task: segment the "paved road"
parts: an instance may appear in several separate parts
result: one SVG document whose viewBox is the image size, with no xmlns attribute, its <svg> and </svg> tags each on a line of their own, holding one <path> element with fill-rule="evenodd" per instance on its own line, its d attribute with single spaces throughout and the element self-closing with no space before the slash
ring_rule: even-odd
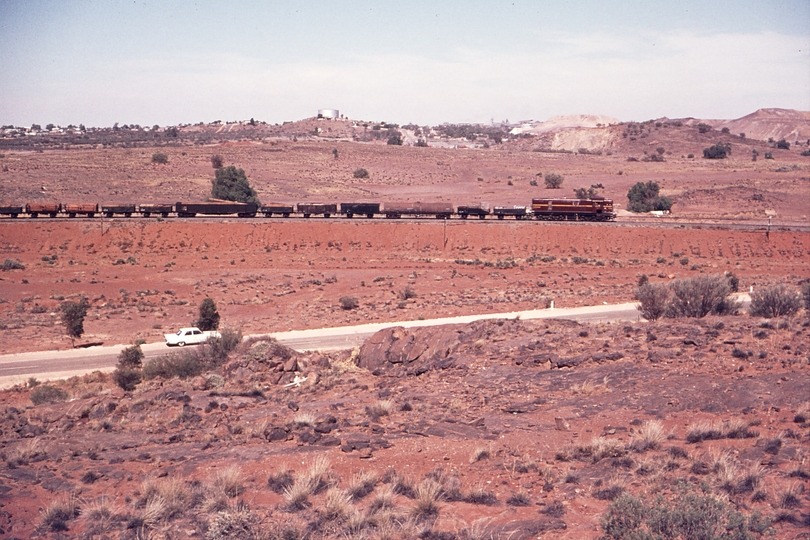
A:
<svg viewBox="0 0 810 540">
<path fill-rule="evenodd" d="M 409 328 L 450 324 L 464 324 L 479 320 L 494 319 L 568 319 L 591 323 L 608 322 L 637 321 L 641 319 L 635 303 L 626 303 L 575 308 L 549 309 L 474 315 L 411 321 L 395 321 L 342 327 L 302 330 L 265 334 L 298 351 L 318 350 L 323 351 L 347 349 L 359 346 L 369 337 L 380 330 L 395 326 L 400 326 Z M 115 345 L 79 349 L 0 355 L 0 389 L 26 382 L 31 376 L 41 380 L 58 379 L 97 371 L 112 371 L 117 361 L 117 356 L 126 345 Z M 170 349 L 163 343 L 143 344 L 142 349 L 147 360 L 179 349 Z M 748 295 L 738 295 L 745 306 L 750 300 Z"/>
</svg>

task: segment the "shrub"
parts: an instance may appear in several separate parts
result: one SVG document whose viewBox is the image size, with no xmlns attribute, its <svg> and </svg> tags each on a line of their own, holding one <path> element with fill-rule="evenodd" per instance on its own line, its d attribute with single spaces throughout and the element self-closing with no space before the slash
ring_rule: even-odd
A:
<svg viewBox="0 0 810 540">
<path fill-rule="evenodd" d="M 751 301 L 749 309 L 749 315 L 757 317 L 771 318 L 794 315 L 801 307 L 801 297 L 796 291 L 790 290 L 784 285 L 780 284 L 772 287 L 762 288 L 754 291 L 751 295 Z"/>
<path fill-rule="evenodd" d="M 703 153 L 704 158 L 709 159 L 725 159 L 727 155 L 731 153 L 731 145 L 728 143 L 718 143 L 708 148 L 704 148 Z"/>
<path fill-rule="evenodd" d="M 165 355 L 145 363 L 142 372 L 143 379 L 148 380 L 159 377 L 166 379 L 176 377 L 184 379 L 200 375 L 204 369 L 204 364 L 196 354 L 190 351 L 185 351 L 181 354 L 175 354 Z"/>
<path fill-rule="evenodd" d="M 230 353 L 238 347 L 242 340 L 242 334 L 241 330 L 227 329 L 221 331 L 221 337 L 215 337 L 209 338 L 202 348 L 208 363 L 214 366 L 220 365 L 226 361 Z"/>
<path fill-rule="evenodd" d="M 564 179 L 562 175 L 555 173 L 550 173 L 552 174 L 547 174 L 544 178 L 545 185 L 547 189 L 558 189 L 562 186 Z"/>
<path fill-rule="evenodd" d="M 216 155 L 212 155 L 210 159 L 212 166 L 215 169 L 219 169 L 223 167 L 223 158 L 221 155 L 217 154 Z"/>
<path fill-rule="evenodd" d="M 802 284 L 801 290 L 802 300 L 803 298 L 804 309 L 810 312 L 810 281 L 807 281 Z"/>
<path fill-rule="evenodd" d="M 212 181 L 212 189 L 211 193 L 213 198 L 245 203 L 254 203 L 259 204 L 256 191 L 250 187 L 247 177 L 243 169 L 239 169 L 234 166 L 218 168 L 215 173 L 215 177 Z"/>
<path fill-rule="evenodd" d="M 786 150 L 790 148 L 790 143 L 785 140 L 786 139 L 782 139 L 775 144 L 776 148 L 781 149 L 786 149 Z"/>
<path fill-rule="evenodd" d="M 3 271 L 6 271 L 18 269 L 25 269 L 24 264 L 17 260 L 6 258 L 1 267 Z"/>
<path fill-rule="evenodd" d="M 71 520 L 79 515 L 79 507 L 75 498 L 71 497 L 67 499 L 57 500 L 50 503 L 45 509 L 41 511 L 41 525 L 45 530 L 55 532 L 68 531 L 67 521 Z"/>
<path fill-rule="evenodd" d="M 402 298 L 405 300 L 415 298 L 418 296 L 414 289 L 410 286 L 406 286 L 402 293 Z"/>
<path fill-rule="evenodd" d="M 218 328 L 220 320 L 220 316 L 217 310 L 215 302 L 210 298 L 206 298 L 201 303 L 199 307 L 199 318 L 194 323 L 200 330 L 207 331 L 215 330 Z"/>
<path fill-rule="evenodd" d="M 126 391 L 131 391 L 135 389 L 137 385 L 141 382 L 142 378 L 141 370 L 122 366 L 119 365 L 113 373 L 112 376 L 114 382 L 121 388 Z"/>
<path fill-rule="evenodd" d="M 576 188 L 573 190 L 576 198 L 581 199 L 592 199 L 599 195 L 597 190 L 592 186 L 588 188 L 581 187 L 583 188 Z"/>
<path fill-rule="evenodd" d="M 601 527 L 605 534 L 603 538 L 619 540 L 664 538 L 713 539 L 728 538 L 753 539 L 769 532 L 770 524 L 764 523 L 758 514 L 754 514 L 747 519 L 725 501 L 708 495 L 703 496 L 692 493 L 686 493 L 672 501 L 659 497 L 648 505 L 640 498 L 625 494 L 616 499 L 609 507 L 601 521 Z"/>
<path fill-rule="evenodd" d="M 142 362 L 144 355 L 139 345 L 124 348 L 120 353 L 118 357 L 118 367 L 140 368 L 142 366 Z"/>
<path fill-rule="evenodd" d="M 357 297 L 344 296 L 338 299 L 342 309 L 346 310 L 350 310 L 355 309 L 360 306 Z"/>
<path fill-rule="evenodd" d="M 658 210 L 665 211 L 670 209 L 673 203 L 668 197 L 659 196 L 660 187 L 655 181 L 648 181 L 647 183 L 639 182 L 632 186 L 627 195 L 629 201 L 628 210 L 638 213 L 643 212 L 648 212 L 654 210 Z"/>
<path fill-rule="evenodd" d="M 369 172 L 364 168 L 357 168 L 353 173 L 353 177 L 357 179 L 362 179 L 369 178 Z"/>
<path fill-rule="evenodd" d="M 732 313 L 737 309 L 737 303 L 727 297 L 731 293 L 729 283 L 723 276 L 717 275 L 702 276 L 686 279 L 676 280 L 670 284 L 673 296 L 667 308 L 666 317 L 690 317 L 701 318 L 711 313 L 722 315 Z"/>
<path fill-rule="evenodd" d="M 159 152 L 155 153 L 153 153 L 151 160 L 152 163 L 163 164 L 167 164 L 169 160 L 167 154 Z"/>
<path fill-rule="evenodd" d="M 403 143 L 402 138 L 400 134 L 394 134 L 389 137 L 387 141 L 387 145 L 397 145 L 401 146 Z"/>
<path fill-rule="evenodd" d="M 38 405 L 46 403 L 52 403 L 66 401 L 68 397 L 68 395 L 66 391 L 60 388 L 45 384 L 34 387 L 30 394 L 30 399 L 34 405 Z"/>
<path fill-rule="evenodd" d="M 60 306 L 61 316 L 61 321 L 65 328 L 67 334 L 73 343 L 75 339 L 81 337 L 84 332 L 83 323 L 86 316 L 89 305 L 86 299 L 83 296 L 79 302 L 67 301 L 63 302 Z"/>
</svg>

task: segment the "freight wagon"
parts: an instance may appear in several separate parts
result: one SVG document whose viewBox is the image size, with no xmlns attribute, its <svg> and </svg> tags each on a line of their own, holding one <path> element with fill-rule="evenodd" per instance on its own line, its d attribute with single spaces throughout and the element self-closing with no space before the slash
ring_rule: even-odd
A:
<svg viewBox="0 0 810 540">
<path fill-rule="evenodd" d="M 172 214 L 175 210 L 173 205 L 169 203 L 148 203 L 144 204 L 139 204 L 139 212 L 145 217 L 149 217 L 153 214 L 161 214 L 162 217 L 168 217 L 171 212 Z"/>
<path fill-rule="evenodd" d="M 193 217 L 197 214 L 210 215 L 225 215 L 236 214 L 240 217 L 255 217 L 258 210 L 258 205 L 254 203 L 241 203 L 235 202 L 215 201 L 217 202 L 188 203 L 178 202 L 175 206 L 175 211 L 179 217 Z"/>
<path fill-rule="evenodd" d="M 23 213 L 25 207 L 21 206 L 5 205 L 0 205 L 0 215 L 7 215 L 13 218 L 17 218 L 19 214 Z"/>
<path fill-rule="evenodd" d="M 280 215 L 286 218 L 296 211 L 292 205 L 286 205 L 273 203 L 269 203 L 260 207 L 259 211 L 266 217 L 270 217 L 274 214 Z"/>
<path fill-rule="evenodd" d="M 87 217 L 94 217 L 95 214 L 99 212 L 99 205 L 92 203 L 66 203 L 63 205 L 62 212 L 68 214 L 69 218 L 74 218 L 78 215 L 82 214 Z"/>
<path fill-rule="evenodd" d="M 616 218 L 612 200 L 601 198 L 593 199 L 532 199 L 532 211 L 537 220 L 570 220 L 593 221 L 610 221 Z"/>
<path fill-rule="evenodd" d="M 312 215 L 322 215 L 326 218 L 328 218 L 333 214 L 337 214 L 337 204 L 307 203 L 298 203 L 297 207 L 298 213 L 302 214 L 304 218 L 308 218 Z"/>
<path fill-rule="evenodd" d="M 370 219 L 374 217 L 374 215 L 380 213 L 380 203 L 340 203 L 340 213 L 344 215 L 348 218 L 351 218 L 355 215 L 364 215 Z"/>
<path fill-rule="evenodd" d="M 426 203 L 418 202 L 394 202 L 384 204 L 383 212 L 387 218 L 400 218 L 404 215 L 413 216 L 434 216 L 438 219 L 449 219 L 454 212 L 453 204 L 448 203 L 438 202 L 434 203 L 430 202 Z"/>
<path fill-rule="evenodd" d="M 479 219 L 485 219 L 490 213 L 488 209 L 481 206 L 466 206 L 462 205 L 457 207 L 457 213 L 461 219 L 466 219 L 470 216 L 478 216 Z"/>
<path fill-rule="evenodd" d="M 101 204 L 101 211 L 107 218 L 112 218 L 114 214 L 122 214 L 128 218 L 137 211 L 135 204 L 106 204 L 108 205 Z"/>
<path fill-rule="evenodd" d="M 26 213 L 30 215 L 32 218 L 36 218 L 40 214 L 47 214 L 54 219 L 61 210 L 61 203 L 28 203 L 26 206 Z"/>
</svg>

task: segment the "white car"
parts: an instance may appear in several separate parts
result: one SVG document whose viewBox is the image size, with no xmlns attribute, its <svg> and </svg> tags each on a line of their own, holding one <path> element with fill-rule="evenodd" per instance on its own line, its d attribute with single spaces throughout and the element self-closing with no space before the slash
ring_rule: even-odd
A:
<svg viewBox="0 0 810 540">
<path fill-rule="evenodd" d="M 220 338 L 221 334 L 215 331 L 202 331 L 194 326 L 189 328 L 181 328 L 176 334 L 165 334 L 164 336 L 167 346 L 177 346 L 182 347 L 188 344 L 198 344 L 206 342 L 209 338 L 213 337 Z"/>
</svg>

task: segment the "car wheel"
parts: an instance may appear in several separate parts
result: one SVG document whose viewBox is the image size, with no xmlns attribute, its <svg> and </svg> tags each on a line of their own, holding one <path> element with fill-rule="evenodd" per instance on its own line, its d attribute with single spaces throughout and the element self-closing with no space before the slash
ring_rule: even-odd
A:
<svg viewBox="0 0 810 540">
<path fill-rule="evenodd" d="M 179 347 L 183 347 L 185 346 L 185 342 L 184 341 L 180 341 L 179 343 L 178 341 L 178 345 Z"/>
</svg>

